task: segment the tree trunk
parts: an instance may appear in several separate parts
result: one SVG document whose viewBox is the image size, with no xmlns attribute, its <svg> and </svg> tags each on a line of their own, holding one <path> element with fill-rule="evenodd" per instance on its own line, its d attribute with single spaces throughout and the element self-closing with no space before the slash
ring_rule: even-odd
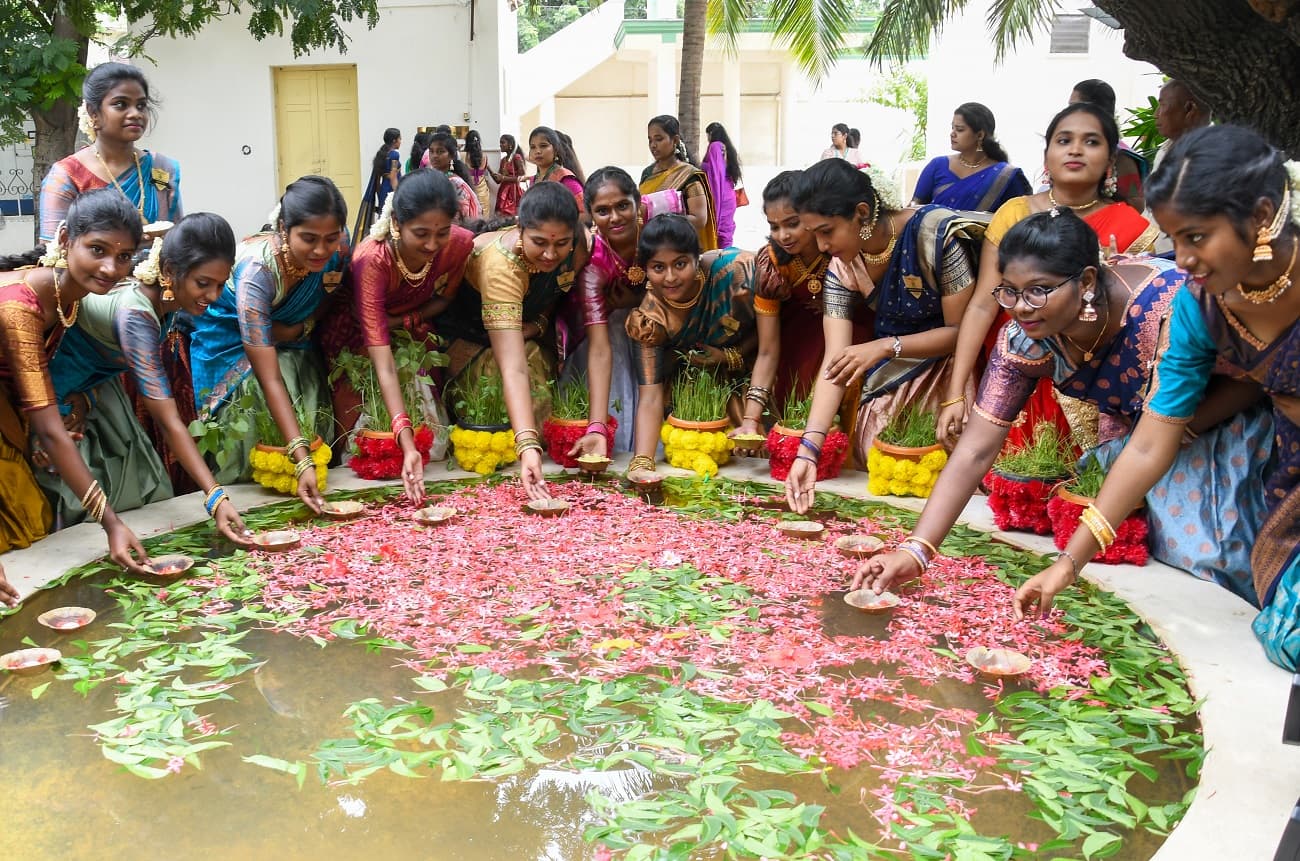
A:
<svg viewBox="0 0 1300 861">
<path fill-rule="evenodd" d="M 34 111 L 32 115 L 35 128 L 33 155 L 32 190 L 35 210 L 34 239 L 39 243 L 41 216 L 39 208 L 41 184 L 52 165 L 74 151 L 78 129 L 77 112 L 77 102 L 59 101 L 46 111 Z M 69 18 L 63 15 L 55 15 L 53 31 L 54 37 L 72 40 L 79 43 L 77 62 L 84 65 L 87 59 L 89 39 L 79 33 Z"/>
<path fill-rule="evenodd" d="M 1300 47 L 1295 34 L 1300 33 L 1295 10 L 1281 25 L 1271 22 L 1253 10 L 1247 0 L 1095 0 L 1098 6 L 1116 18 L 1124 27 L 1126 56 L 1152 63 L 1164 73 L 1185 83 L 1197 98 L 1209 106 L 1216 120 L 1251 126 L 1292 156 L 1300 158 Z"/>
<path fill-rule="evenodd" d="M 678 101 L 678 118 L 681 128 L 681 137 L 686 146 L 691 162 L 697 162 L 696 155 L 699 149 L 700 131 L 699 108 L 703 61 L 707 24 L 706 17 L 708 0 L 684 0 L 684 12 L 680 77 Z"/>
</svg>

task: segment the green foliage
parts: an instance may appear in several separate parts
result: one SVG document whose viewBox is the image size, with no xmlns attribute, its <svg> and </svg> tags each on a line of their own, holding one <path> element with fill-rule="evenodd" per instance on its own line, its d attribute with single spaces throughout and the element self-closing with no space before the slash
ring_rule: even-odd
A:
<svg viewBox="0 0 1300 861">
<path fill-rule="evenodd" d="M 473 381 L 463 375 L 451 390 L 456 418 L 459 423 L 480 426 L 499 426 L 508 424 L 509 420 L 505 402 L 503 384 L 499 374 L 495 372 L 483 374 Z"/>
<path fill-rule="evenodd" d="M 419 412 L 423 399 L 423 388 L 429 372 L 435 367 L 446 367 L 450 361 L 445 353 L 429 347 L 424 340 L 416 341 L 406 330 L 397 330 L 391 334 L 390 345 L 403 404 L 407 413 L 415 413 L 416 425 L 421 424 Z M 368 355 L 354 353 L 350 350 L 343 350 L 336 360 L 334 369 L 330 372 L 329 381 L 333 383 L 343 376 L 361 398 L 364 411 L 368 419 L 367 428 L 373 431 L 388 431 L 393 420 L 385 402 L 375 368 Z"/>
<path fill-rule="evenodd" d="M 1076 476 L 1067 486 L 1072 493 L 1092 499 L 1096 499 L 1107 474 L 1095 456 L 1089 455 L 1083 462 Z"/>
<path fill-rule="evenodd" d="M 732 385 L 720 379 L 708 369 L 685 364 L 672 389 L 672 413 L 676 418 L 686 421 L 715 421 L 726 417 L 728 402 L 733 393 Z"/>
<path fill-rule="evenodd" d="M 881 441 L 895 446 L 918 448 L 934 445 L 937 441 L 936 433 L 937 417 L 933 412 L 922 409 L 920 405 L 913 403 L 901 410 L 877 436 Z"/>
<path fill-rule="evenodd" d="M 255 376 L 250 374 L 241 392 L 219 411 L 219 415 L 193 421 L 188 429 L 202 455 L 213 455 L 219 470 L 231 466 L 239 455 L 241 443 L 251 429 L 255 432 L 256 441 L 268 446 L 284 446 L 288 441 L 271 415 L 266 403 L 263 391 Z M 301 433 L 310 438 L 323 425 L 321 409 L 310 412 L 300 398 L 292 404 Z"/>
<path fill-rule="evenodd" d="M 1152 165 L 1160 146 L 1167 140 L 1156 128 L 1155 116 L 1158 105 L 1158 98 L 1149 96 L 1147 104 L 1134 108 L 1127 109 L 1128 123 L 1121 130 L 1122 136 L 1130 140 L 1132 148 L 1147 161 L 1148 165 Z"/>
<path fill-rule="evenodd" d="M 902 64 L 894 64 L 884 78 L 877 83 L 870 96 L 870 102 L 906 111 L 913 117 L 915 123 L 905 159 L 923 159 L 926 155 L 926 137 L 928 117 L 928 80 L 926 76 L 914 73 Z"/>
<path fill-rule="evenodd" d="M 1033 426 L 1030 439 L 1026 444 L 1009 450 L 996 459 L 994 466 L 1000 472 L 1031 478 L 1059 478 L 1070 474 L 1075 461 L 1072 442 L 1067 436 L 1062 436 L 1054 422 L 1042 421 Z"/>
<path fill-rule="evenodd" d="M 579 374 L 565 382 L 551 381 L 549 385 L 551 389 L 552 416 L 558 419 L 575 420 L 586 420 L 589 416 L 590 401 L 586 374 Z"/>
<path fill-rule="evenodd" d="M 903 62 L 927 55 L 932 36 L 943 28 L 945 22 L 962 14 L 969 2 L 964 0 L 886 0 L 875 30 L 864 49 L 866 56 L 878 64 L 889 62 Z M 1001 60 L 1019 41 L 1045 29 L 1049 26 L 1058 5 L 1053 0 L 992 0 L 987 17 L 990 36 L 996 48 L 997 59 Z"/>
<path fill-rule="evenodd" d="M 792 392 L 788 395 L 782 411 L 780 422 L 782 426 L 793 429 L 800 429 L 806 427 L 811 410 L 813 395 L 812 390 L 802 392 Z"/>
</svg>

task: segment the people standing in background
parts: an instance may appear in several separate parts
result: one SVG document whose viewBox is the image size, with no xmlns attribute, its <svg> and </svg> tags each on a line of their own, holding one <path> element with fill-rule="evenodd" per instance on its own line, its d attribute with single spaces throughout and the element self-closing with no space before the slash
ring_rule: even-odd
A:
<svg viewBox="0 0 1300 861">
<path fill-rule="evenodd" d="M 740 158 L 722 123 L 714 122 L 705 127 L 709 144 L 701 166 L 707 180 L 715 206 L 718 240 L 719 247 L 731 247 L 735 232 L 736 188 L 743 180 Z"/>
<path fill-rule="evenodd" d="M 1132 150 L 1127 144 L 1120 142 L 1116 154 L 1114 174 L 1117 198 L 1130 205 L 1140 213 L 1145 210 L 1143 184 L 1150 169 L 1144 158 Z M 1087 102 L 1098 106 L 1110 116 L 1115 119 L 1117 105 L 1116 94 L 1109 84 L 1098 79 L 1089 79 L 1076 84 L 1070 95 L 1069 104 Z"/>
<path fill-rule="evenodd" d="M 682 213 L 695 228 L 699 236 L 701 252 L 719 248 L 714 203 L 705 174 L 691 162 L 685 145 L 680 136 L 680 123 L 672 115 L 661 115 L 650 119 L 647 128 L 648 146 L 654 162 L 643 170 L 639 185 L 640 192 L 645 195 L 670 189 L 677 191 L 681 195 Z"/>
<path fill-rule="evenodd" d="M 490 171 L 486 156 L 483 151 L 481 136 L 477 130 L 470 130 L 465 136 L 465 145 L 466 161 L 470 176 L 470 185 L 479 201 L 481 215 L 485 217 L 491 212 L 491 203 L 487 178 Z"/>
<path fill-rule="evenodd" d="M 430 167 L 446 176 L 455 188 L 459 203 L 458 221 L 463 224 L 480 218 L 482 214 L 479 204 L 479 199 L 472 188 L 470 171 L 459 158 L 459 151 L 454 137 L 450 133 L 436 132 L 431 139 L 423 160 L 423 166 Z"/>
<path fill-rule="evenodd" d="M 405 167 L 405 172 L 410 173 L 420 168 L 423 161 L 424 155 L 432 138 L 433 132 L 419 132 L 415 136 Z"/>
<path fill-rule="evenodd" d="M 397 186 L 401 173 L 401 158 L 399 152 L 402 142 L 400 130 L 390 127 L 384 132 L 382 145 L 377 152 L 372 163 L 374 198 L 376 210 L 381 210 L 388 196 Z"/>
<path fill-rule="evenodd" d="M 865 163 L 860 154 L 858 148 L 860 141 L 860 132 L 844 123 L 837 123 L 831 129 L 831 146 L 822 152 L 821 159 L 839 158 L 847 161 L 854 166 L 861 166 Z"/>
<path fill-rule="evenodd" d="M 570 138 L 557 130 L 544 126 L 539 126 L 529 134 L 529 160 L 537 169 L 531 180 L 533 186 L 545 182 L 559 182 L 573 194 L 580 213 L 584 212 L 583 187 L 585 180 Z"/>
<path fill-rule="evenodd" d="M 522 184 L 525 179 L 526 165 L 522 152 L 513 136 L 508 134 L 502 134 L 499 143 L 501 154 L 499 170 L 491 175 L 498 184 L 496 203 L 496 215 L 503 217 L 514 217 L 517 213 L 519 200 L 522 193 Z"/>
<path fill-rule="evenodd" d="M 1160 166 L 1171 148 L 1182 136 L 1191 131 L 1209 125 L 1211 119 L 1209 110 L 1202 105 L 1183 82 L 1172 78 L 1164 84 L 1160 91 L 1154 120 L 1156 129 L 1166 140 L 1160 147 L 1152 166 L 1153 171 Z"/>
<path fill-rule="evenodd" d="M 1029 183 L 1020 169 L 1009 164 L 1007 154 L 994 137 L 995 119 L 991 111 L 982 104 L 971 102 L 960 105 L 954 112 L 949 141 L 956 155 L 935 157 L 925 166 L 918 180 L 912 202 L 917 206 L 932 203 L 958 210 L 994 212 L 1010 198 L 1031 194 Z"/>
<path fill-rule="evenodd" d="M 161 220 L 178 221 L 183 214 L 180 191 L 180 168 L 174 160 L 135 145 L 145 135 L 154 110 L 147 80 L 137 67 L 111 62 L 98 65 L 88 74 L 82 86 L 81 127 L 90 144 L 53 165 L 42 182 L 40 196 L 40 239 L 50 243 L 76 197 L 95 188 L 114 187 L 125 196 L 146 224 Z"/>
</svg>

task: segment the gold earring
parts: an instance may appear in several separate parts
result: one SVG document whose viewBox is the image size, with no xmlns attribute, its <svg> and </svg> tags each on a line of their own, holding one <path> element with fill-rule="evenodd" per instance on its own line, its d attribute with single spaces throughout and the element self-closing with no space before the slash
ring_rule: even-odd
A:
<svg viewBox="0 0 1300 861">
<path fill-rule="evenodd" d="M 1083 295 L 1084 303 L 1078 316 L 1079 321 L 1084 322 L 1095 322 L 1098 318 L 1097 310 L 1094 305 L 1095 293 L 1092 288 L 1088 288 Z"/>
<path fill-rule="evenodd" d="M 159 274 L 159 284 L 162 289 L 161 296 L 162 301 L 168 302 L 176 299 L 172 290 L 173 282 L 171 277 L 165 274 Z"/>
<path fill-rule="evenodd" d="M 1252 258 L 1254 262 L 1270 262 L 1273 258 L 1273 254 L 1271 246 L 1271 238 L 1267 227 L 1262 226 L 1258 229 L 1257 236 L 1257 243 Z"/>
<path fill-rule="evenodd" d="M 60 245 L 58 249 L 58 253 L 53 265 L 55 269 L 64 269 L 68 268 L 67 253 L 67 249 L 65 245 Z"/>
<path fill-rule="evenodd" d="M 1257 233 L 1257 243 L 1253 256 L 1254 262 L 1270 262 L 1273 258 L 1273 251 L 1270 243 L 1281 234 L 1284 222 L 1290 213 L 1290 187 L 1285 187 L 1281 200 L 1271 223 L 1267 226 L 1261 226 Z"/>
<path fill-rule="evenodd" d="M 864 221 L 861 224 L 859 234 L 861 241 L 866 242 L 872 237 L 874 230 L 874 222 Z"/>
</svg>

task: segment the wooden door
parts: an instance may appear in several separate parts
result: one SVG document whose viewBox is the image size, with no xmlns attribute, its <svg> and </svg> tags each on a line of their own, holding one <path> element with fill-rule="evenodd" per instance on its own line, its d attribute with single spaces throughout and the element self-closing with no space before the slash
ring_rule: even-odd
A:
<svg viewBox="0 0 1300 861">
<path fill-rule="evenodd" d="M 361 176 L 356 69 L 354 65 L 278 67 L 274 69 L 277 152 L 277 179 L 280 193 L 289 182 L 303 175 L 316 174 L 327 176 L 335 182 L 346 200 L 350 219 L 360 204 L 363 185 L 368 177 Z"/>
</svg>

